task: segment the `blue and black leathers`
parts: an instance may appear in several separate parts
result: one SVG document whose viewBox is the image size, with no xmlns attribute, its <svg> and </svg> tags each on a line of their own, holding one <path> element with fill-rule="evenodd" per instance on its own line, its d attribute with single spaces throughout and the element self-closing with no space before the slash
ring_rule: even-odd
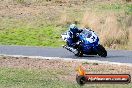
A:
<svg viewBox="0 0 132 88">
<path fill-rule="evenodd" d="M 79 38 L 77 35 L 77 33 L 81 33 L 82 31 L 83 30 L 79 29 L 77 27 L 73 29 L 69 29 L 69 31 L 68 32 L 70 37 L 69 37 L 67 41 L 67 45 L 70 47 L 75 47 L 76 46 L 76 42 L 78 42 Z"/>
</svg>

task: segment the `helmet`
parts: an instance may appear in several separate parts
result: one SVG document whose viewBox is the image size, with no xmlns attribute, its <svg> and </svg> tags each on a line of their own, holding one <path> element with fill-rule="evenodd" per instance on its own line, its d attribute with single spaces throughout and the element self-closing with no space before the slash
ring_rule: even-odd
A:
<svg viewBox="0 0 132 88">
<path fill-rule="evenodd" d="M 69 28 L 70 31 L 73 32 L 79 31 L 78 30 L 78 29 L 76 25 L 75 24 L 71 24 Z"/>
<path fill-rule="evenodd" d="M 71 24 L 69 28 L 72 29 L 73 29 L 77 28 L 75 24 Z"/>
</svg>

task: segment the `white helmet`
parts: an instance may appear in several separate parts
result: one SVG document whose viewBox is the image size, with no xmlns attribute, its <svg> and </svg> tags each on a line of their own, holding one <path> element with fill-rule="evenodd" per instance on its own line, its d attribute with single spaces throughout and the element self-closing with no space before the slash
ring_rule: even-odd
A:
<svg viewBox="0 0 132 88">
<path fill-rule="evenodd" d="M 75 24 L 71 24 L 69 28 L 72 29 L 77 28 Z"/>
</svg>

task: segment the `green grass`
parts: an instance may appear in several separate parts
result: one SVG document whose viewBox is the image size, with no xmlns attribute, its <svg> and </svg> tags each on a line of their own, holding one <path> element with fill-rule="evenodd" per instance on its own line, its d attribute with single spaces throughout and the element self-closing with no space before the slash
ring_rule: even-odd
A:
<svg viewBox="0 0 132 88">
<path fill-rule="evenodd" d="M 37 28 L 39 29 L 27 28 L 21 28 L 17 29 L 19 28 L 13 29 L 1 30 L 0 35 L 0 44 L 5 45 L 22 45 L 37 46 L 51 46 L 55 47 L 60 46 L 63 44 L 60 34 L 61 35 L 63 29 L 62 29 L 58 27 L 48 26 L 49 27 Z"/>
<path fill-rule="evenodd" d="M 107 11 L 120 12 L 125 12 L 129 14 L 132 14 L 132 4 L 123 4 L 114 3 L 110 4 L 101 4 L 96 7 L 101 10 Z"/>
<path fill-rule="evenodd" d="M 59 80 L 59 78 L 58 78 L 56 73 L 54 71 L 38 70 L 22 69 L 5 68 L 4 68 L 0 68 L 1 72 L 0 70 L 0 88 L 58 88 L 62 87 L 61 88 L 65 87 L 69 88 L 67 87 L 73 86 L 73 84 L 63 81 Z M 69 85 L 66 84 L 68 83 Z"/>
<path fill-rule="evenodd" d="M 132 4 L 128 4 L 130 5 L 126 5 L 126 6 L 127 11 L 125 11 L 131 14 L 132 14 Z"/>
<path fill-rule="evenodd" d="M 47 70 L 43 69 L 45 70 L 40 69 L 42 70 L 36 69 L 37 70 L 30 69 L 14 68 L 0 68 L 0 88 L 131 88 L 132 84 L 88 84 L 83 86 L 79 86 L 75 81 L 76 80 L 71 80 L 74 82 L 70 82 L 66 80 L 63 80 L 59 78 L 59 74 L 60 72 L 53 70 L 49 69 Z"/>
</svg>

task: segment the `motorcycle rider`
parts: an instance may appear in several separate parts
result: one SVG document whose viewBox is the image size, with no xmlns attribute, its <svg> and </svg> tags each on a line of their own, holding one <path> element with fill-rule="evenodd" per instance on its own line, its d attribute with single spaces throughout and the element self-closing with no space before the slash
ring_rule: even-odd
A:
<svg viewBox="0 0 132 88">
<path fill-rule="evenodd" d="M 76 25 L 77 24 L 72 24 L 69 26 L 68 33 L 69 37 L 67 41 L 67 46 L 64 46 L 64 47 L 72 52 L 77 53 L 75 49 L 78 47 L 77 41 L 78 43 L 79 38 L 77 34 L 81 33 L 83 30 L 78 28 Z"/>
</svg>

